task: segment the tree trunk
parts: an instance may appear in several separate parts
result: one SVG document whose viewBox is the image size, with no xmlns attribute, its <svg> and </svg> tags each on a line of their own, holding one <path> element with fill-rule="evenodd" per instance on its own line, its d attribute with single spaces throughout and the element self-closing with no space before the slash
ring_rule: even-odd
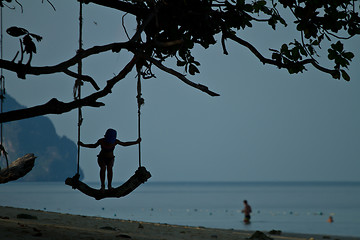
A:
<svg viewBox="0 0 360 240">
<path fill-rule="evenodd" d="M 80 175 L 76 175 L 72 178 L 68 178 L 65 180 L 65 184 L 69 185 L 87 195 L 93 197 L 98 200 L 105 198 L 114 197 L 119 198 L 127 195 L 136 189 L 140 185 L 148 180 L 151 176 L 150 172 L 147 171 L 145 167 L 139 167 L 133 176 L 126 182 L 122 185 L 116 188 L 109 190 L 105 190 L 103 191 L 89 187 L 88 185 L 78 180 L 79 176 Z"/>
<path fill-rule="evenodd" d="M 0 171 L 0 183 L 7 183 L 7 182 L 16 180 L 24 176 L 29 172 L 32 170 L 36 158 L 33 153 L 29 153 L 19 158 L 12 162 L 9 166 L 9 168 L 5 168 L 1 170 Z"/>
</svg>

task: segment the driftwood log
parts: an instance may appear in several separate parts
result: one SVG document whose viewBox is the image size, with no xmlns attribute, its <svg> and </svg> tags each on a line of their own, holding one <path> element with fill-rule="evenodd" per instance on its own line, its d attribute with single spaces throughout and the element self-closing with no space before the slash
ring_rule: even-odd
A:
<svg viewBox="0 0 360 240">
<path fill-rule="evenodd" d="M 145 167 L 139 167 L 131 178 L 119 187 L 108 190 L 100 191 L 102 190 L 92 188 L 79 180 L 79 175 L 75 175 L 74 177 L 65 179 L 65 184 L 69 185 L 87 195 L 93 197 L 97 200 L 114 197 L 115 198 L 119 198 L 127 195 L 136 189 L 140 185 L 148 180 L 151 176 L 150 172 L 147 171 Z"/>
<path fill-rule="evenodd" d="M 33 153 L 29 153 L 17 159 L 10 164 L 8 168 L 1 169 L 0 172 L 0 183 L 7 183 L 7 182 L 16 180 L 24 176 L 29 172 L 32 170 L 36 158 Z"/>
</svg>

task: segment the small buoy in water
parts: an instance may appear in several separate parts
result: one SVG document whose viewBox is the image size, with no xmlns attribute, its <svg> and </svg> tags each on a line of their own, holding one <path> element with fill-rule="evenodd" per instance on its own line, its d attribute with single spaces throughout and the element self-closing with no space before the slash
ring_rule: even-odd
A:
<svg viewBox="0 0 360 240">
<path fill-rule="evenodd" d="M 329 216 L 328 220 L 326 220 L 330 223 L 332 223 L 334 221 L 332 216 Z"/>
</svg>

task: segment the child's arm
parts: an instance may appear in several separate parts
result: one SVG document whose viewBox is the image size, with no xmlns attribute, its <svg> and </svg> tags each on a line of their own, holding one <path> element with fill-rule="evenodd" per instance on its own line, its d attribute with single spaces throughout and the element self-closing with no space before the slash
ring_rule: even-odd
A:
<svg viewBox="0 0 360 240">
<path fill-rule="evenodd" d="M 78 143 L 81 147 L 94 148 L 98 147 L 100 144 L 100 140 L 99 140 L 94 144 L 85 144 L 80 141 Z"/>
<path fill-rule="evenodd" d="M 121 141 L 117 139 L 116 142 L 117 145 L 126 146 L 135 145 L 140 143 L 141 142 L 141 138 L 138 138 L 136 141 L 122 142 Z"/>
</svg>

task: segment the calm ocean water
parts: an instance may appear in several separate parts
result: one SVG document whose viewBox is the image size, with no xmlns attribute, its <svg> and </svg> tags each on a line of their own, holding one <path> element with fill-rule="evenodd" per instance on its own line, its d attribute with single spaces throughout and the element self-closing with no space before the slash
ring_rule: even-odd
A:
<svg viewBox="0 0 360 240">
<path fill-rule="evenodd" d="M 336 182 L 320 183 L 316 182 L 296 183 L 279 182 L 235 183 L 172 183 L 148 182 L 141 186 L 128 196 L 117 199 L 105 199 L 98 201 L 84 195 L 61 182 L 49 183 L 36 182 L 32 183 L 15 182 L 0 185 L 0 205 L 83 215 L 173 224 L 231 229 L 269 231 L 274 229 L 286 232 L 302 233 L 325 234 L 360 237 L 360 183 L 344 183 Z M 252 223 L 247 226 L 242 223 L 243 214 L 241 212 L 245 198 L 253 208 Z M 334 223 L 326 222 L 329 216 L 333 217 Z M 99 184 L 93 183 L 94 188 Z"/>
</svg>

